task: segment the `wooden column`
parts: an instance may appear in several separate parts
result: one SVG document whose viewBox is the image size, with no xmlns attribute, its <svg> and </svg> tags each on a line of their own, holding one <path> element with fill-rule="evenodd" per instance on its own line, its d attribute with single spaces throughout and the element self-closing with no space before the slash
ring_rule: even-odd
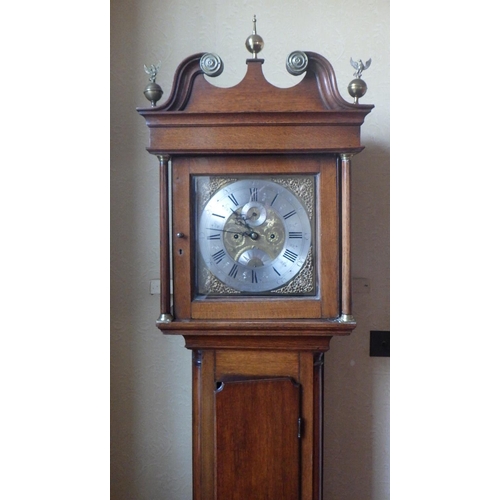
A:
<svg viewBox="0 0 500 500">
<path fill-rule="evenodd" d="M 340 320 L 344 322 L 353 322 L 354 318 L 352 314 L 351 265 L 351 216 L 350 212 L 351 198 L 351 163 L 352 153 L 341 153 L 340 157 L 341 159 L 341 313 Z"/>
<path fill-rule="evenodd" d="M 159 155 L 158 157 L 160 164 L 160 263 L 160 315 L 156 323 L 158 325 L 169 323 L 173 320 L 170 308 L 171 301 L 170 292 L 170 230 L 169 195 L 168 163 L 170 155 Z"/>
</svg>

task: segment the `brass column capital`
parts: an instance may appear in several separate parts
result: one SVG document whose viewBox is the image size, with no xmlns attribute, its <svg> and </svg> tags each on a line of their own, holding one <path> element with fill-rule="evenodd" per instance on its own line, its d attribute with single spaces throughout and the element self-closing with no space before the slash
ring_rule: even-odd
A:
<svg viewBox="0 0 500 500">
<path fill-rule="evenodd" d="M 345 161 L 349 161 L 356 153 L 340 153 L 340 158 Z"/>
<path fill-rule="evenodd" d="M 163 165 L 167 163 L 171 159 L 171 155 L 169 154 L 163 154 L 161 155 L 157 155 L 157 157 L 160 163 L 160 165 Z"/>
</svg>

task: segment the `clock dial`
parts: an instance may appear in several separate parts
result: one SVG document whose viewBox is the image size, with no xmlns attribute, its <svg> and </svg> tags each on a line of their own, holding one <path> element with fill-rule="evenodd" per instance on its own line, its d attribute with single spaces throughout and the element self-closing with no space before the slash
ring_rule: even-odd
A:
<svg viewBox="0 0 500 500">
<path fill-rule="evenodd" d="M 287 182 L 269 178 L 243 178 L 227 182 L 222 187 L 206 197 L 206 202 L 200 200 L 197 235 L 200 265 L 198 267 L 198 291 L 207 294 L 203 282 L 214 277 L 226 286 L 226 293 L 233 291 L 254 294 L 268 293 L 280 289 L 297 277 L 311 256 L 313 245 L 312 220 L 312 211 L 308 211 L 299 195 L 286 187 Z"/>
</svg>

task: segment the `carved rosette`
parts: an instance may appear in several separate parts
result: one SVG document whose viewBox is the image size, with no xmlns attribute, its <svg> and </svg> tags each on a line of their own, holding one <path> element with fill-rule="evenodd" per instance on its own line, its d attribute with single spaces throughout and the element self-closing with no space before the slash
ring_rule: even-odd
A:
<svg viewBox="0 0 500 500">
<path fill-rule="evenodd" d="M 306 53 L 302 51 L 293 51 L 288 57 L 286 63 L 286 68 L 289 73 L 295 76 L 300 75 L 306 71 L 308 64 L 308 58 Z"/>
<path fill-rule="evenodd" d="M 222 59 L 218 55 L 211 53 L 205 53 L 200 60 L 200 67 L 204 74 L 210 77 L 215 77 L 220 75 L 223 71 L 224 67 Z"/>
</svg>

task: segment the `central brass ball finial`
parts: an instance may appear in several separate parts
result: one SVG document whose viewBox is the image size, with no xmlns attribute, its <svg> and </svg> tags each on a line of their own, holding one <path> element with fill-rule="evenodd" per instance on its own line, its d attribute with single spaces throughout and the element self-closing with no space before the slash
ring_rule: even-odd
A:
<svg viewBox="0 0 500 500">
<path fill-rule="evenodd" d="M 252 53 L 254 59 L 257 59 L 257 54 L 262 50 L 264 46 L 264 42 L 261 36 L 258 35 L 256 29 L 256 15 L 254 15 L 253 20 L 253 30 L 252 34 L 247 39 L 245 44 L 248 51 Z"/>
</svg>

